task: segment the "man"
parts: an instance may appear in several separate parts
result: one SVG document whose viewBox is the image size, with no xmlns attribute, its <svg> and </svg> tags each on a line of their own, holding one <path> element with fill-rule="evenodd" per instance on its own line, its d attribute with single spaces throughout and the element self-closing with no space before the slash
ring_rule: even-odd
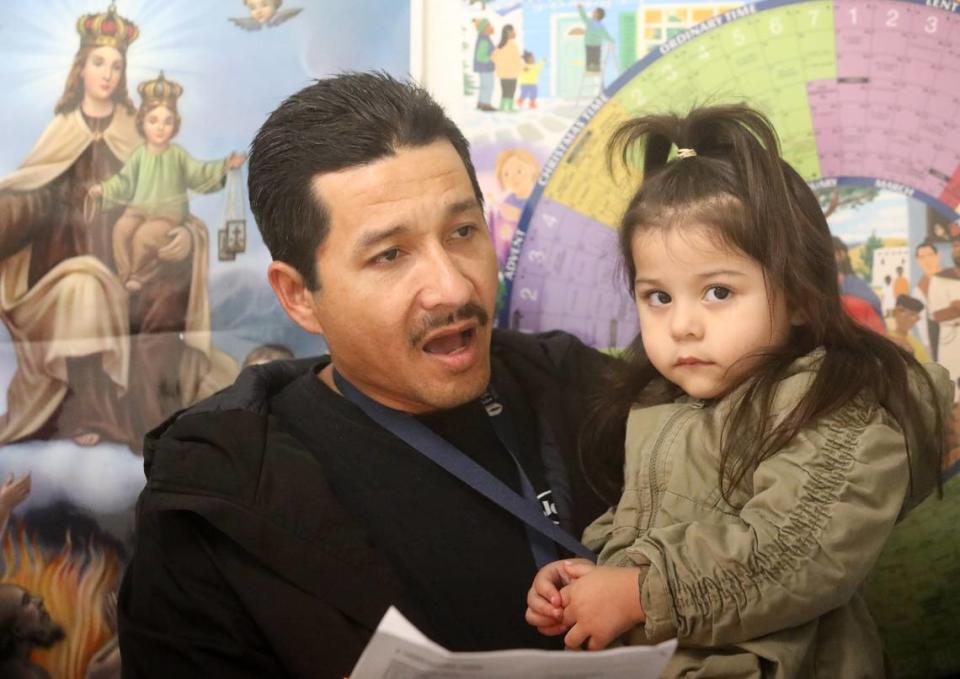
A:
<svg viewBox="0 0 960 679">
<path fill-rule="evenodd" d="M 915 248 L 916 260 L 923 273 L 915 288 L 913 296 L 924 302 L 926 306 L 923 312 L 924 323 L 919 326 L 921 341 L 929 347 L 932 358 L 936 362 L 938 355 L 939 331 L 939 324 L 933 320 L 929 312 L 929 289 L 932 278 L 942 270 L 939 253 L 934 242 L 926 239 Z"/>
<path fill-rule="evenodd" d="M 285 101 L 268 119 L 252 144 L 249 183 L 252 209 L 273 259 L 267 278 L 285 310 L 303 329 L 325 336 L 330 357 L 273 363 L 244 370 L 235 386 L 171 419 L 148 436 L 144 453 L 148 484 L 138 504 L 137 544 L 120 592 L 120 637 L 125 677 L 343 676 L 348 674 L 386 609 L 393 604 L 437 642 L 456 650 L 559 646 L 560 640 L 539 635 L 524 623 L 525 594 L 544 551 L 568 554 L 502 507 L 428 458 L 435 445 L 457 447 L 543 521 L 546 514 L 574 536 L 605 508 L 580 477 L 576 443 L 586 396 L 608 360 L 566 334 L 524 335 L 491 329 L 498 267 L 483 215 L 482 197 L 464 137 L 425 91 L 381 74 L 350 74 L 319 81 Z M 390 428 L 397 421 L 426 437 L 423 445 Z"/>
<path fill-rule="evenodd" d="M 47 649 L 66 637 L 64 631 L 60 625 L 53 621 L 45 608 L 41 598 L 32 596 L 29 592 L 17 585 L 0 583 L 0 676 L 9 679 L 43 679 L 50 676 L 43 668 L 31 662 L 30 655 L 35 648 Z"/>
</svg>

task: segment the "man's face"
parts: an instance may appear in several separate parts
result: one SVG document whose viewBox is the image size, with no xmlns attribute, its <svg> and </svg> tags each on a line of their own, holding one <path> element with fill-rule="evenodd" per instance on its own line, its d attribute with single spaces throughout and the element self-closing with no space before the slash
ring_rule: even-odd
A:
<svg viewBox="0 0 960 679">
<path fill-rule="evenodd" d="M 314 314 L 326 338 L 335 368 L 361 390 L 383 404 L 415 414 L 454 407 L 480 395 L 489 381 L 491 325 L 497 286 L 497 264 L 492 243 L 464 164 L 451 144 L 444 140 L 422 147 L 400 149 L 397 154 L 364 166 L 318 176 L 313 184 L 330 216 L 330 231 L 318 251 L 317 266 L 320 288 L 313 296 Z"/>
</svg>

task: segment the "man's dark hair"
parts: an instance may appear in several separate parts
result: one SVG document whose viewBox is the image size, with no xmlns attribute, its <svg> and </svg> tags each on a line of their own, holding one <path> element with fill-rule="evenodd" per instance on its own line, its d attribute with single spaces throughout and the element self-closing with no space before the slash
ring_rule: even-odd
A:
<svg viewBox="0 0 960 679">
<path fill-rule="evenodd" d="M 469 145 L 463 134 L 425 90 L 411 82 L 400 82 L 384 72 L 343 73 L 317 81 L 288 98 L 268 117 L 251 144 L 248 185 L 252 210 L 262 237 L 274 260 L 286 262 L 300 273 L 310 290 L 320 287 L 315 265 L 316 250 L 323 242 L 329 230 L 329 211 L 313 188 L 313 179 L 319 175 L 368 164 L 393 155 L 402 147 L 422 147 L 439 140 L 449 140 L 462 160 L 479 203 L 483 204 L 482 195 L 469 154 Z"/>
<path fill-rule="evenodd" d="M 602 21 L 605 17 L 606 13 L 604 9 L 599 7 L 598 7 L 594 10 L 596 14 L 596 16 L 598 21 Z"/>
<path fill-rule="evenodd" d="M 937 254 L 937 249 L 935 243 L 928 239 L 923 241 L 917 245 L 915 250 L 915 254 L 919 255 L 921 248 L 928 248 L 932 249 Z"/>
</svg>

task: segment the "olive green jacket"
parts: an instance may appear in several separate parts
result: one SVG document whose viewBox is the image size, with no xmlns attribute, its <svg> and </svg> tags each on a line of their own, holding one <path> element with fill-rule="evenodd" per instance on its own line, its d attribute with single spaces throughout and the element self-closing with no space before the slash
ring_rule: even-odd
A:
<svg viewBox="0 0 960 679">
<path fill-rule="evenodd" d="M 679 647 L 664 677 L 784 678 L 793 677 L 882 677 L 884 673 L 881 642 L 862 596 L 862 585 L 896 521 L 937 485 L 939 455 L 912 447 L 906 456 L 906 436 L 886 410 L 860 396 L 802 431 L 777 453 L 757 465 L 727 503 L 718 488 L 718 456 L 721 428 L 741 390 L 718 402 L 706 403 L 686 398 L 664 405 L 632 409 L 627 424 L 624 492 L 618 504 L 586 529 L 583 543 L 600 553 L 599 564 L 640 567 L 640 597 L 647 621 L 628 636 L 631 643 L 652 643 L 677 636 Z M 776 390 L 773 416 L 785 417 L 812 383 L 822 353 L 818 351 L 798 360 Z M 936 386 L 937 396 L 926 394 L 924 418 L 931 427 L 938 409 L 946 422 L 953 398 L 953 385 L 943 367 L 931 363 L 926 367 Z M 924 394 L 918 375 L 912 376 L 913 388 Z"/>
</svg>

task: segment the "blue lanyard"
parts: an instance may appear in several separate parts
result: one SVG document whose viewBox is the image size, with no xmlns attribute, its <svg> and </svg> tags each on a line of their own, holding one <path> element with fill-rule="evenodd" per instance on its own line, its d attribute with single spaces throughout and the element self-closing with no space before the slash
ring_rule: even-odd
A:
<svg viewBox="0 0 960 679">
<path fill-rule="evenodd" d="M 409 414 L 384 406 L 362 393 L 334 369 L 333 378 L 340 393 L 357 406 L 373 421 L 496 504 L 524 522 L 534 560 L 538 568 L 558 558 L 556 544 L 579 556 L 595 561 L 595 555 L 577 540 L 556 525 L 542 513 L 532 484 L 525 473 L 515 452 L 517 443 L 515 431 L 502 412 L 495 418 L 488 413 L 494 430 L 516 465 L 522 488 L 522 496 L 501 481 L 471 458 Z"/>
</svg>

